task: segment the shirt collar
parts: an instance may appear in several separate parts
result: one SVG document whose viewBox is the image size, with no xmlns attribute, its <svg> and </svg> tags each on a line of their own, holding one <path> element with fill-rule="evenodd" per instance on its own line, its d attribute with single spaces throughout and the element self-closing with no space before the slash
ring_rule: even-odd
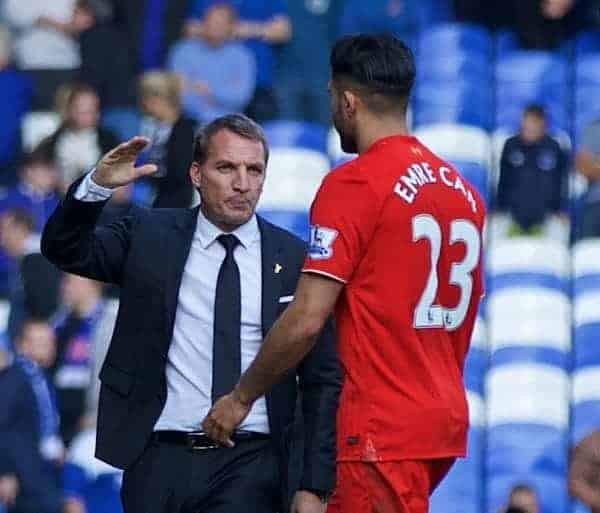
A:
<svg viewBox="0 0 600 513">
<path fill-rule="evenodd" d="M 207 249 L 219 236 L 226 233 L 207 219 L 200 207 L 198 210 L 198 218 L 194 238 L 200 241 L 203 249 Z M 256 215 L 254 214 L 248 221 L 230 233 L 236 235 L 243 247 L 247 249 L 260 238 L 260 233 Z"/>
</svg>

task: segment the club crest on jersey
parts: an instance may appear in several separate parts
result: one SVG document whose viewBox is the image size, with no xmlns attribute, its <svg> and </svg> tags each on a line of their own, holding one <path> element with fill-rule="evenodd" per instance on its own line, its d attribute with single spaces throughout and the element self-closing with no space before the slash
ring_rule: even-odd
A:
<svg viewBox="0 0 600 513">
<path fill-rule="evenodd" d="M 336 230 L 316 225 L 310 227 L 310 235 L 308 251 L 308 256 L 313 259 L 329 259 L 333 254 L 332 246 L 338 234 Z"/>
</svg>

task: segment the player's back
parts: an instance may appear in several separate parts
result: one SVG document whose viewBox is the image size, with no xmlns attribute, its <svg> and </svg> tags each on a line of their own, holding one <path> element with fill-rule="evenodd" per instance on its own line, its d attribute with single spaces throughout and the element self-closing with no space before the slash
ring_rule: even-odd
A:
<svg viewBox="0 0 600 513">
<path fill-rule="evenodd" d="M 377 459 L 382 460 L 435 458 L 461 455 L 464 451 L 467 426 L 467 409 L 462 381 L 462 370 L 482 290 L 481 267 L 481 235 L 485 208 L 476 192 L 452 167 L 434 155 L 413 137 L 396 136 L 380 140 L 355 161 L 333 171 L 326 179 L 313 207 L 312 220 L 321 239 L 335 232 L 328 257 L 317 257 L 312 270 L 332 275 L 347 282 L 336 310 L 340 356 L 346 373 L 338 420 L 338 450 L 341 459 Z M 315 257 L 315 240 L 308 255 Z M 337 219 L 335 226 L 328 225 L 328 219 Z"/>
</svg>

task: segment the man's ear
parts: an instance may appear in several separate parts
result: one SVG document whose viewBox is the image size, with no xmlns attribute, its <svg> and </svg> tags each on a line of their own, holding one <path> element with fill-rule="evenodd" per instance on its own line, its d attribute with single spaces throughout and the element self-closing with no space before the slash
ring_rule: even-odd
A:
<svg viewBox="0 0 600 513">
<path fill-rule="evenodd" d="M 349 90 L 345 90 L 342 94 L 342 108 L 344 112 L 348 118 L 354 117 L 358 106 L 359 98 L 355 93 Z"/>
<path fill-rule="evenodd" d="M 201 181 L 201 177 L 202 173 L 201 166 L 195 161 L 193 161 L 190 167 L 189 172 L 190 177 L 193 184 L 196 189 L 200 188 Z"/>
</svg>

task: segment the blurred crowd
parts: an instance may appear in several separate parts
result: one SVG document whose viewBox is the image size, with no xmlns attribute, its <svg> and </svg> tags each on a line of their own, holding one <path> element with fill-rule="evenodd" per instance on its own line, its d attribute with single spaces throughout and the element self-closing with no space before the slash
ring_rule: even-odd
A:
<svg viewBox="0 0 600 513">
<path fill-rule="evenodd" d="M 261 122 L 278 119 L 305 121 L 329 126 L 328 50 L 335 38 L 344 33 L 387 31 L 413 43 L 431 21 L 448 19 L 514 29 L 523 48 L 556 49 L 578 31 L 600 27 L 600 1 L 563 0 L 485 2 L 465 0 L 183 0 L 0 0 L 0 285 L 0 294 L 8 305 L 0 314 L 6 327 L 0 345 L 0 510 L 28 513 L 117 513 L 120 472 L 93 459 L 97 377 L 116 314 L 118 291 L 84 278 L 61 274 L 40 255 L 40 232 L 49 216 L 71 183 L 92 168 L 100 156 L 128 136 L 127 116 L 143 116 L 138 130 L 152 141 L 143 158 L 159 165 L 157 174 L 138 187 L 120 189 L 107 205 L 102 222 L 109 223 L 141 203 L 158 207 L 188 207 L 196 200 L 188 174 L 196 127 L 226 113 L 241 111 Z M 504 217 L 508 234 L 532 236 L 568 223 L 570 176 L 574 164 L 590 183 L 577 237 L 600 237 L 600 120 L 591 124 L 575 144 L 576 154 L 550 136 L 543 107 L 533 104 L 525 109 L 520 130 L 504 146 L 493 209 Z M 511 497 L 531 501 L 530 489 L 518 488 Z M 510 503 L 508 511 L 538 511 Z"/>
</svg>

